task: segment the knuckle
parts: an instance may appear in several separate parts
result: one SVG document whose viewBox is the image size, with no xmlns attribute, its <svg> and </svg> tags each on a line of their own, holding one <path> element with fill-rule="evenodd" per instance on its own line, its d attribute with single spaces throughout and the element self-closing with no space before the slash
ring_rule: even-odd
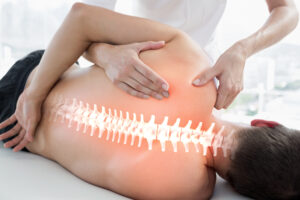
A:
<svg viewBox="0 0 300 200">
<path fill-rule="evenodd" d="M 238 87 L 234 86 L 232 86 L 230 90 L 232 93 L 236 94 L 238 91 Z"/>
<path fill-rule="evenodd" d="M 234 92 L 234 86 L 233 88 L 232 84 L 227 83 L 227 85 L 226 83 L 224 88 L 226 91 L 231 93 Z"/>
<path fill-rule="evenodd" d="M 241 86 L 240 85 L 236 85 L 234 88 L 234 93 L 237 94 L 241 91 Z"/>
</svg>

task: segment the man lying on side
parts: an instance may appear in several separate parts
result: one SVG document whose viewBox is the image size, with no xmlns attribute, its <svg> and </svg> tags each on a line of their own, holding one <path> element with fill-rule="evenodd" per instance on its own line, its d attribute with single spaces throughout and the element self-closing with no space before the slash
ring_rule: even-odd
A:
<svg viewBox="0 0 300 200">
<path fill-rule="evenodd" d="M 218 119 L 211 114 L 216 98 L 216 89 L 214 83 L 210 82 L 201 88 L 196 88 L 191 85 L 192 78 L 209 67 L 208 59 L 201 49 L 183 33 L 170 27 L 147 20 L 118 14 L 101 8 L 79 4 L 75 4 L 43 56 L 41 51 L 33 53 L 16 63 L 0 83 L 0 93 L 5 97 L 1 105 L 1 122 L 13 114 L 19 97 L 18 104 L 30 96 L 37 98 L 47 93 L 42 105 L 41 121 L 36 129 L 34 141 L 26 145 L 27 150 L 55 161 L 80 178 L 88 182 L 134 199 L 207 199 L 211 197 L 215 183 L 216 173 L 231 183 L 237 192 L 258 199 L 298 199 L 300 195 L 299 180 L 299 168 L 300 136 L 299 131 L 289 129 L 275 122 L 256 120 L 249 126 L 236 124 Z M 113 49 L 115 45 L 124 45 L 135 42 L 151 41 L 166 41 L 164 48 L 153 51 L 145 51 L 140 54 L 141 59 L 169 83 L 169 98 L 162 100 L 137 98 L 125 93 L 111 83 L 102 69 L 96 65 L 83 69 L 74 64 L 76 60 L 94 42 L 102 42 L 102 49 Z M 5 141 L 5 147 L 20 148 L 25 134 L 15 115 L 0 124 L 0 129 L 16 124 L 10 131 L 6 128 L 0 139 Z M 135 115 L 137 124 L 144 123 L 141 129 L 142 140 L 139 148 L 137 137 L 131 146 L 134 130 L 126 129 L 119 129 L 113 142 L 113 129 L 106 128 L 111 124 L 116 124 L 120 118 L 120 111 L 123 111 L 123 119 L 128 115 L 128 122 L 133 123 Z M 166 138 L 164 151 L 157 130 L 149 137 L 149 124 L 153 127 L 159 127 L 166 115 L 168 119 L 169 137 Z M 171 136 L 177 121 L 180 136 L 175 150 Z M 110 120 L 106 120 L 105 126 L 94 119 L 100 116 L 102 105 L 106 118 L 111 110 Z M 18 83 L 5 84 L 13 77 L 22 77 Z M 215 138 L 209 142 L 201 141 L 206 133 Z M 217 149 L 213 146 L 219 138 L 223 138 Z M 28 76 L 23 77 L 22 72 L 29 69 Z M 96 116 L 92 117 L 94 104 L 95 105 Z M 191 119 L 192 125 L 184 129 Z M 13 89 L 13 94 L 6 91 Z M 197 126 L 202 121 L 202 128 Z M 224 140 L 229 137 L 233 140 Z M 179 124 L 177 118 L 181 118 Z M 152 137 L 152 143 L 148 140 Z M 193 133 L 195 137 L 191 140 Z"/>
</svg>

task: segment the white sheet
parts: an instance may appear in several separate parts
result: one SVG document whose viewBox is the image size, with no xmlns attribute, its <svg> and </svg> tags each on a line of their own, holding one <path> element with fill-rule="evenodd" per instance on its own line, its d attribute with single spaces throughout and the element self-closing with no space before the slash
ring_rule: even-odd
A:
<svg viewBox="0 0 300 200">
<path fill-rule="evenodd" d="M 87 183 L 76 177 L 55 162 L 33 154 L 24 152 L 15 153 L 8 149 L 4 149 L 1 142 L 0 145 L 0 200 L 14 200 L 18 199 L 25 200 L 81 200 L 97 200 L 101 199 L 110 200 L 123 200 L 129 199 L 115 193 L 95 186 Z M 241 196 L 234 192 L 228 183 L 227 183 L 222 179 L 218 177 L 214 194 L 212 200 L 242 200 L 247 198 Z"/>
</svg>

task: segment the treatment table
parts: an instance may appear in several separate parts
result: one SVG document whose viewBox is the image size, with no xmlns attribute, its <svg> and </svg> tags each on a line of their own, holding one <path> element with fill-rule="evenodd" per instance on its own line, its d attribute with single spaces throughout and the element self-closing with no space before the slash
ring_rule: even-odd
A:
<svg viewBox="0 0 300 200">
<path fill-rule="evenodd" d="M 83 181 L 72 174 L 64 168 L 55 162 L 52 161 L 31 153 L 23 152 L 14 153 L 11 149 L 7 149 L 3 148 L 3 144 L 0 141 L 0 200 L 124 200 L 128 198 L 105 189 L 100 188 Z M 229 184 L 225 182 L 222 178 L 218 177 L 214 193 L 212 200 L 244 200 L 249 199 L 242 196 L 233 191 Z"/>
</svg>

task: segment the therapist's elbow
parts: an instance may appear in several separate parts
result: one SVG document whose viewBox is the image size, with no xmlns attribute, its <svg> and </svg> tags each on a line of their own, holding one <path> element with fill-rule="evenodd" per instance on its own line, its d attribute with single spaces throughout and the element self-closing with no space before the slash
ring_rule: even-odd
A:
<svg viewBox="0 0 300 200">
<path fill-rule="evenodd" d="M 284 5 L 285 11 L 285 12 L 287 16 L 286 20 L 289 26 L 287 27 L 289 30 L 290 31 L 294 30 L 297 26 L 299 19 L 299 13 L 295 5 L 293 4 L 285 6 Z"/>
<path fill-rule="evenodd" d="M 296 27 L 298 23 L 299 19 L 299 13 L 297 9 L 295 4 L 294 4 L 287 6 L 288 10 L 287 14 L 288 13 L 290 17 L 289 18 L 291 28 L 293 31 Z"/>
<path fill-rule="evenodd" d="M 292 29 L 295 29 L 298 24 L 299 20 L 299 12 L 295 6 L 293 10 L 293 14 L 294 28 Z"/>
<path fill-rule="evenodd" d="M 85 15 L 86 16 L 88 5 L 83 3 L 77 2 L 73 4 L 71 9 L 69 13 L 69 16 L 70 14 L 73 18 L 80 19 L 84 19 Z"/>
</svg>

